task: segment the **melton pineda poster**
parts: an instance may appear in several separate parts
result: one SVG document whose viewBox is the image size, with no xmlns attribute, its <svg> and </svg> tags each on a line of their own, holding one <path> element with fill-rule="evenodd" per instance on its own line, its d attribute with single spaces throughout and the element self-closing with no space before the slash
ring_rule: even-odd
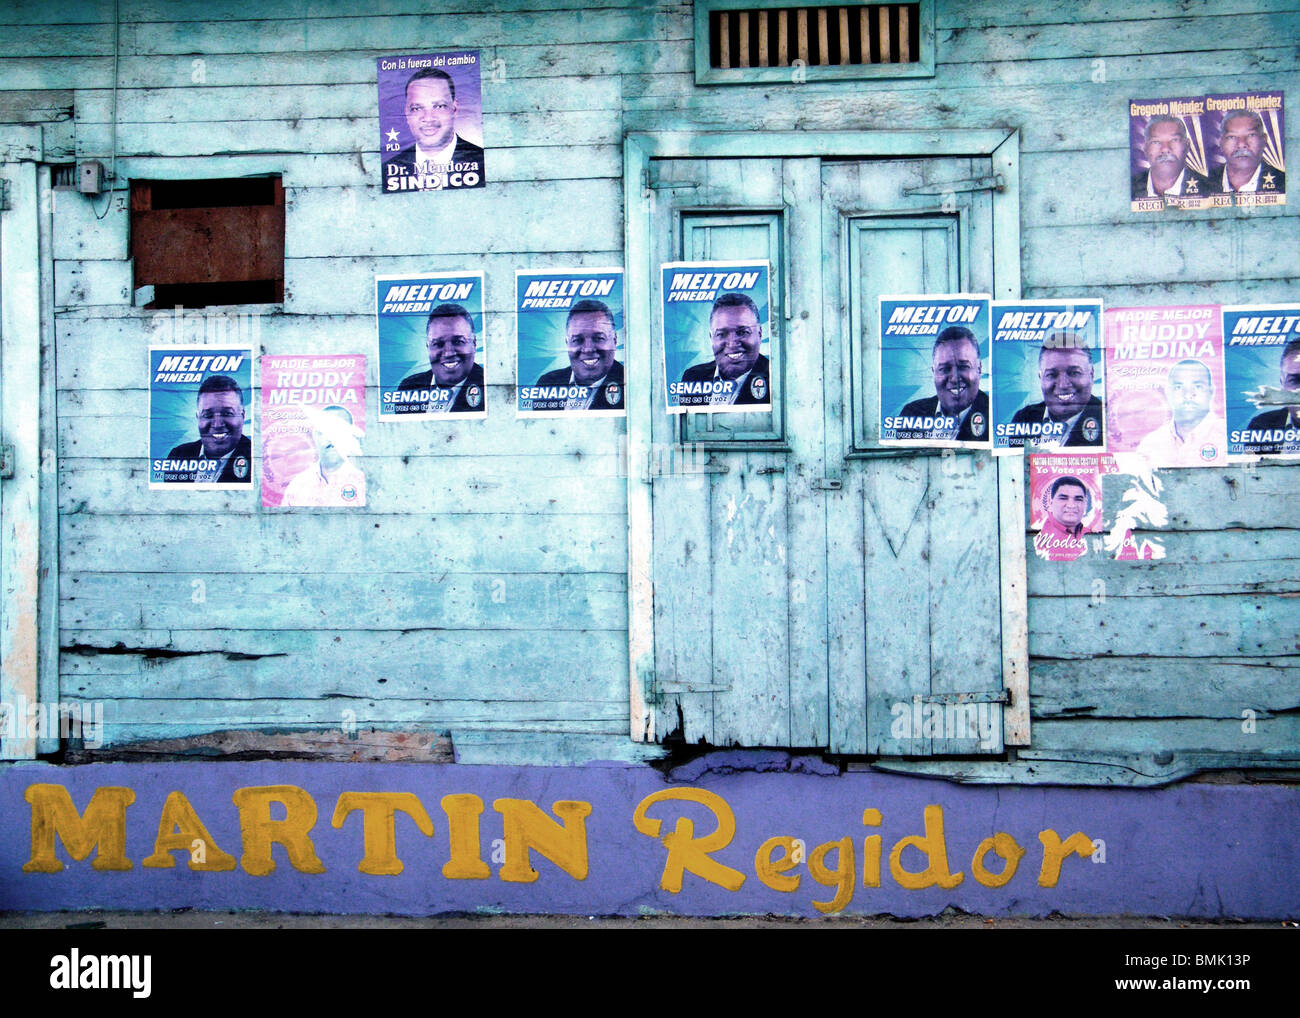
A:
<svg viewBox="0 0 1300 1018">
<path fill-rule="evenodd" d="M 1300 458 L 1300 304 L 1282 305 L 1227 306 L 1223 308 L 1228 448 L 1229 457 L 1279 456 L 1289 458 Z"/>
<path fill-rule="evenodd" d="M 879 298 L 881 444 L 989 449 L 991 445 L 989 353 L 990 297 L 982 294 L 892 295 Z"/>
<path fill-rule="evenodd" d="M 773 348 L 770 333 L 770 269 L 767 261 L 666 263 L 661 266 L 661 311 L 667 411 L 672 414 L 689 412 L 766 412 L 772 409 Z"/>
<path fill-rule="evenodd" d="M 517 415 L 523 417 L 571 417 L 626 416 L 625 357 L 622 268 L 516 271 Z"/>
<path fill-rule="evenodd" d="M 483 275 L 480 271 L 409 276 L 376 276 L 376 305 L 378 340 L 379 420 L 418 421 L 427 417 L 478 418 L 486 415 L 485 353 L 483 319 Z"/>
<path fill-rule="evenodd" d="M 1104 446 L 1104 368 L 1101 349 L 1102 306 L 1099 302 L 998 302 L 992 302 L 992 407 L 995 456 L 1030 450 L 1089 447 L 1097 450 Z"/>
<path fill-rule="evenodd" d="M 253 489 L 253 357 L 251 348 L 151 346 L 149 350 L 149 452 L 150 460 L 149 487 L 154 488 L 176 487 L 247 490 Z"/>
</svg>

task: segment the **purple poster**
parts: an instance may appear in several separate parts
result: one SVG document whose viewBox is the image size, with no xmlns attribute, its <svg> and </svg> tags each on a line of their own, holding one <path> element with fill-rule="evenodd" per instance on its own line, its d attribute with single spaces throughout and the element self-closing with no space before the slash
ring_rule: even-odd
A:
<svg viewBox="0 0 1300 1018">
<path fill-rule="evenodd" d="M 1152 212 L 1170 208 L 1193 209 L 1236 206 L 1285 204 L 1284 95 L 1279 91 L 1136 100 L 1130 102 L 1130 146 L 1131 212 Z"/>
<path fill-rule="evenodd" d="M 485 185 L 480 62 L 478 50 L 379 57 L 377 71 L 383 193 L 477 188 Z"/>
<path fill-rule="evenodd" d="M 310 356 L 263 356 L 260 361 L 262 385 L 262 506 L 267 507 L 356 507 L 366 505 L 366 479 L 359 462 L 365 429 L 365 355 L 314 355 Z"/>
</svg>

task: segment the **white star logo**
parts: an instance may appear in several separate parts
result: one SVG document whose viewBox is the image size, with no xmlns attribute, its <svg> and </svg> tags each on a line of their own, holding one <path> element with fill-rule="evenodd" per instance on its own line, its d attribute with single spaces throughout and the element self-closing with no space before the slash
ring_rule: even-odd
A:
<svg viewBox="0 0 1300 1018">
<path fill-rule="evenodd" d="M 396 142 L 400 136 L 396 129 L 390 129 L 386 135 L 386 140 L 392 142 Z"/>
</svg>

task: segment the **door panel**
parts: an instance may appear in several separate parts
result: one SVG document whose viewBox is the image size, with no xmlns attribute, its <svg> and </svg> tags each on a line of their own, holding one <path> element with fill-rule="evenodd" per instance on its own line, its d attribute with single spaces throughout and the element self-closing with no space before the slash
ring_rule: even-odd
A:
<svg viewBox="0 0 1300 1018">
<path fill-rule="evenodd" d="M 827 284 L 846 311 L 837 341 L 848 364 L 842 396 L 852 419 L 840 432 L 840 449 L 827 451 L 843 469 L 843 488 L 828 501 L 828 530 L 832 568 L 829 589 L 831 627 L 832 749 L 840 752 L 914 756 L 1002 752 L 1000 639 L 997 469 L 987 454 L 948 450 L 905 450 L 878 446 L 879 394 L 878 296 L 889 293 L 990 292 L 992 287 L 991 203 L 986 192 L 906 196 L 902 189 L 988 174 L 988 160 L 929 160 L 893 163 L 827 163 L 823 168 L 823 219 L 827 229 L 827 249 L 838 252 L 842 270 Z"/>
<path fill-rule="evenodd" d="M 826 748 L 839 753 L 905 755 L 1001 752 L 1001 652 L 998 561 L 998 485 L 991 457 L 959 452 L 881 448 L 877 442 L 879 407 L 877 297 L 883 293 L 992 291 L 992 202 L 984 191 L 907 195 L 903 191 L 990 174 L 989 159 L 839 160 L 799 159 L 652 160 L 651 279 L 667 261 L 768 258 L 772 263 L 773 415 L 668 415 L 662 411 L 663 363 L 655 357 L 652 419 L 654 661 L 659 738 L 674 731 L 691 744 Z M 909 720 L 939 710 L 939 727 L 897 731 L 901 703 Z M 983 717 L 986 735 L 951 722 L 976 722 Z M 650 334 L 661 330 L 656 293 Z"/>
<path fill-rule="evenodd" d="M 685 260 L 768 259 L 772 265 L 769 340 L 772 362 L 772 414 L 688 414 L 674 419 L 656 410 L 652 430 L 655 668 L 661 737 L 676 729 L 686 742 L 769 746 L 824 745 L 827 726 L 827 693 L 824 660 L 824 512 L 821 502 L 810 498 L 811 463 L 820 463 L 820 338 L 813 319 L 818 272 L 801 272 L 797 284 L 790 279 L 785 239 L 791 228 L 787 194 L 818 195 L 817 160 L 660 161 L 653 165 L 652 263 Z M 653 366 L 656 407 L 662 406 L 663 366 L 657 357 Z M 662 328 L 657 301 L 653 307 L 652 336 Z M 816 251 L 816 234 L 796 237 Z M 790 328 L 792 309 L 798 305 L 800 327 Z"/>
</svg>

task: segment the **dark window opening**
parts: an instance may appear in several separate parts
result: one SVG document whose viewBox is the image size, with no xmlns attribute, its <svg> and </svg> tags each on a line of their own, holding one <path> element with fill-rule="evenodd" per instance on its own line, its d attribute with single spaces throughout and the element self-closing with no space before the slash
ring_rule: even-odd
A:
<svg viewBox="0 0 1300 1018">
<path fill-rule="evenodd" d="M 281 179 L 276 176 L 179 181 L 139 180 L 131 181 L 130 252 L 134 262 L 134 288 L 154 287 L 153 299 L 144 306 L 149 308 L 200 307 L 225 304 L 278 303 L 284 299 L 284 197 Z"/>
</svg>

